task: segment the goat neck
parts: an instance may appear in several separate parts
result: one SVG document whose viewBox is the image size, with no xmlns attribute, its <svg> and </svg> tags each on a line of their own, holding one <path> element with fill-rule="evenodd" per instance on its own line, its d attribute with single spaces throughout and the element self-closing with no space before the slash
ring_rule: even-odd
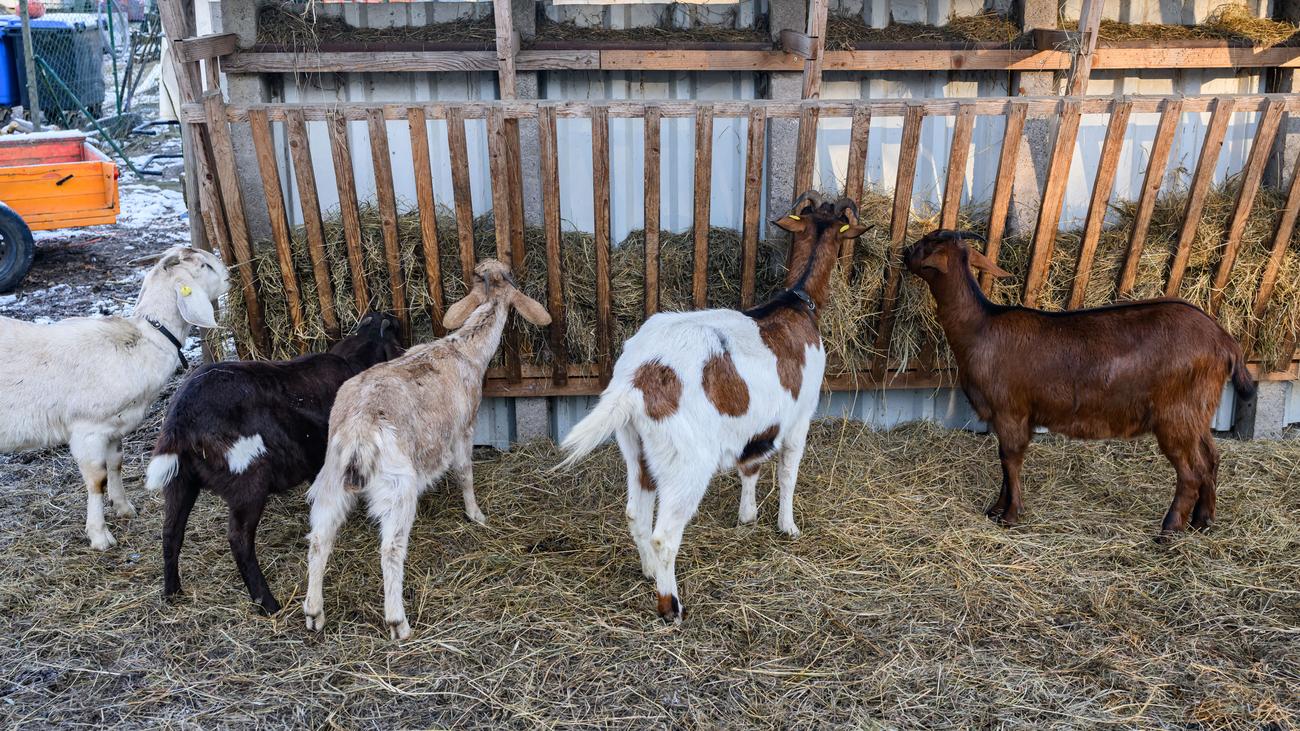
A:
<svg viewBox="0 0 1300 731">
<path fill-rule="evenodd" d="M 947 273 L 937 273 L 928 280 L 930 291 L 936 302 L 936 314 L 951 348 L 960 360 L 968 352 L 991 316 L 994 306 L 986 298 L 971 273 L 966 257 L 962 255 L 960 263 Z"/>
<path fill-rule="evenodd" d="M 505 325 L 508 319 L 508 305 L 504 298 L 490 297 L 473 311 L 462 326 L 445 339 L 456 343 L 462 354 L 482 370 L 486 369 L 499 347 Z"/>
<path fill-rule="evenodd" d="M 146 278 L 132 312 L 132 316 L 146 332 L 157 332 L 145 322 L 146 318 L 152 318 L 167 328 L 183 345 L 188 337 L 190 325 L 183 318 L 176 303 L 176 294 L 173 289 L 172 278 L 154 270 Z"/>
<path fill-rule="evenodd" d="M 793 236 L 790 264 L 785 285 L 790 290 L 801 289 L 812 299 L 818 310 L 824 306 L 828 298 L 829 282 L 837 260 L 838 221 L 823 225 L 810 225 Z"/>
</svg>

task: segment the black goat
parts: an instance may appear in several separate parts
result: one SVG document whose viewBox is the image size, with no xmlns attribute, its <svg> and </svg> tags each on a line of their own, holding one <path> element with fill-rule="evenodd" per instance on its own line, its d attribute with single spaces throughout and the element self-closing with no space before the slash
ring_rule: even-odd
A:
<svg viewBox="0 0 1300 731">
<path fill-rule="evenodd" d="M 396 318 L 373 311 L 360 320 L 356 331 L 325 353 L 305 355 L 288 361 L 266 362 L 242 361 L 214 363 L 198 368 L 181 386 L 171 401 L 147 473 L 146 488 L 164 491 L 165 509 L 163 533 L 164 597 L 180 592 L 178 561 L 189 515 L 201 489 L 205 488 L 223 498 L 229 507 L 228 539 L 236 563 L 252 598 L 265 612 L 274 613 L 281 607 L 269 588 L 255 556 L 255 535 L 268 495 L 312 481 L 324 462 L 329 416 L 338 388 L 346 381 L 371 366 L 401 355 Z"/>
</svg>

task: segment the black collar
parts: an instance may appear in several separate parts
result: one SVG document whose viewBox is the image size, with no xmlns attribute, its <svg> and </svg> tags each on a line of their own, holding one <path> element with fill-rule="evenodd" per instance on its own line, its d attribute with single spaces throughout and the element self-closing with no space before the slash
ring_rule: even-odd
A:
<svg viewBox="0 0 1300 731">
<path fill-rule="evenodd" d="M 796 287 L 789 290 L 792 294 L 801 300 L 807 308 L 810 313 L 815 312 L 817 308 L 816 304 L 807 292 L 800 287 Z"/>
<path fill-rule="evenodd" d="M 178 372 L 186 370 L 190 365 L 182 350 L 182 342 L 167 328 L 156 319 L 151 316 L 146 316 L 146 321 L 169 340 L 175 348 L 179 359 Z"/>
</svg>

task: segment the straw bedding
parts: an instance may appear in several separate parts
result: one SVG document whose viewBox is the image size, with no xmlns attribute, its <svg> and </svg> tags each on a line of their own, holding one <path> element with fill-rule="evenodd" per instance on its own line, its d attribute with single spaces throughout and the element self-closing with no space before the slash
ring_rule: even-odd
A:
<svg viewBox="0 0 1300 731">
<path fill-rule="evenodd" d="M 1012 44 L 1017 42 L 1022 35 L 1021 27 L 1004 15 L 989 12 L 966 16 L 957 16 L 950 18 L 947 24 L 940 26 L 916 23 L 894 23 L 882 28 L 869 27 L 859 16 L 833 15 L 828 17 L 826 30 L 827 48 L 831 50 L 851 50 L 860 42 L 884 43 L 901 42 L 989 43 Z"/>
<path fill-rule="evenodd" d="M 1300 27 L 1289 22 L 1260 17 L 1246 5 L 1229 3 L 1219 6 L 1207 16 L 1204 23 L 1196 25 L 1126 23 L 1105 19 L 1101 21 L 1098 33 L 1099 41 L 1217 40 L 1244 41 L 1260 45 L 1276 45 L 1288 42 L 1300 31 Z M 1078 19 L 1060 23 L 1063 29 L 1078 30 Z"/>
<path fill-rule="evenodd" d="M 491 46 L 495 44 L 495 28 L 492 14 L 478 18 L 465 18 L 458 21 L 420 25 L 361 28 L 350 25 L 340 17 L 319 15 L 313 6 L 290 3 L 271 3 L 258 9 L 257 40 L 259 44 L 277 44 L 308 50 L 318 47 L 321 43 L 342 42 L 382 44 L 388 42 L 423 42 L 430 43 L 465 42 L 482 43 Z"/>
<path fill-rule="evenodd" d="M 1300 621 L 1300 442 L 1224 443 L 1218 527 L 1160 547 L 1150 540 L 1171 495 L 1172 472 L 1151 440 L 1104 444 L 1041 439 L 1025 465 L 1027 516 L 1022 527 L 1003 531 L 980 514 L 998 480 L 995 441 L 986 436 L 915 424 L 886 433 L 839 421 L 815 424 L 801 473 L 795 511 L 804 535 L 792 542 L 775 531 L 776 494 L 770 468 L 760 483 L 760 523 L 736 527 L 738 485 L 733 476 L 719 477 L 687 534 L 678 571 L 691 614 L 680 628 L 660 623 L 624 525 L 624 467 L 610 446 L 569 474 L 548 474 L 558 455 L 548 443 L 476 456 L 477 491 L 490 525 L 477 527 L 461 518 L 459 491 L 441 489 L 423 499 L 407 564 L 406 599 L 416 636 L 400 646 L 385 639 L 375 530 L 358 510 L 342 532 L 326 581 L 327 629 L 318 637 L 301 626 L 306 520 L 301 491 L 271 502 L 258 541 L 263 567 L 286 609 L 270 619 L 253 614 L 227 549 L 224 505 L 207 495 L 197 505 L 181 561 L 186 595 L 173 606 L 160 601 L 160 502 L 138 489 L 155 422 L 127 441 L 126 483 L 142 514 L 128 527 L 112 521 L 120 546 L 101 554 L 86 547 L 81 527 L 85 498 L 71 461 L 62 450 L 9 457 L 0 475 L 5 561 L 0 567 L 0 714 L 9 726 L 118 725 L 401 727 L 739 727 L 822 728 L 1121 727 L 1290 728 L 1300 722 L 1300 658 L 1294 647 Z"/>
</svg>

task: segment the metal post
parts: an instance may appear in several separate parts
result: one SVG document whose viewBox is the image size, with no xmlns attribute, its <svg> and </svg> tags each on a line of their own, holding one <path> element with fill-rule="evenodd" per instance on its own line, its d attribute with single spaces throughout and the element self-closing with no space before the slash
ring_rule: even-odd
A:
<svg viewBox="0 0 1300 731">
<path fill-rule="evenodd" d="M 31 33 L 28 0 L 19 0 L 19 11 L 21 19 L 21 31 L 26 72 L 26 82 L 28 93 L 28 105 L 27 114 L 32 126 L 33 132 L 42 130 L 36 67 Z"/>
</svg>

